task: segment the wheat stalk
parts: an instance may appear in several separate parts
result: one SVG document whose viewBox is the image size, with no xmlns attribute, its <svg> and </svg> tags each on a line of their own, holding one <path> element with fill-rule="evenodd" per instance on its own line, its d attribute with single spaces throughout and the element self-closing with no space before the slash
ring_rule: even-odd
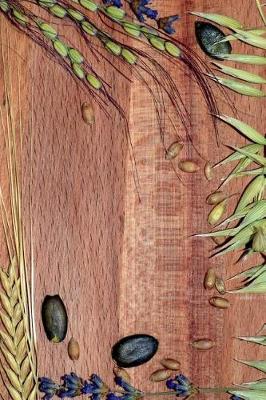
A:
<svg viewBox="0 0 266 400">
<path fill-rule="evenodd" d="M 5 65 L 10 65 L 9 54 L 8 50 L 6 60 L 2 51 L 4 70 L 4 85 L 6 96 L 6 109 L 0 108 L 0 114 L 6 149 L 7 168 L 9 181 L 9 197 L 5 200 L 2 187 L 0 182 L 0 210 L 10 262 L 9 269 L 0 268 L 0 318 L 3 326 L 0 332 L 0 355 L 2 363 L 1 375 L 6 378 L 6 387 L 10 396 L 14 400 L 35 400 L 37 393 L 37 369 L 35 332 L 33 311 L 31 298 L 33 290 L 28 279 L 28 274 L 25 257 L 25 247 L 22 204 L 21 175 L 21 162 L 19 149 L 22 144 L 21 116 L 15 122 L 11 98 L 12 98 L 12 81 Z M 20 108 L 20 93 L 18 104 Z"/>
</svg>

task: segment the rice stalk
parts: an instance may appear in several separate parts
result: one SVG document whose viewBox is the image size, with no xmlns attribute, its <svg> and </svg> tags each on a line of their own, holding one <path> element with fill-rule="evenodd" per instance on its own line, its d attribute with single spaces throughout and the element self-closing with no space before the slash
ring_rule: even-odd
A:
<svg viewBox="0 0 266 400">
<path fill-rule="evenodd" d="M 224 60 L 242 63 L 246 64 L 259 65 L 266 65 L 266 57 L 262 56 L 246 54 L 242 54 L 232 53 L 230 54 L 221 54 L 217 55 L 217 58 Z"/>
<path fill-rule="evenodd" d="M 217 67 L 218 67 L 221 72 L 225 74 L 242 80 L 251 83 L 258 84 L 262 84 L 266 83 L 266 79 L 262 77 L 259 75 L 248 72 L 248 71 L 230 67 L 216 62 L 211 62 Z"/>
<path fill-rule="evenodd" d="M 0 332 L 0 349 L 2 365 L 2 371 L 6 379 L 6 387 L 12 400 L 35 400 L 37 395 L 37 368 L 36 347 L 35 326 L 32 299 L 33 288 L 28 279 L 28 273 L 26 264 L 23 219 L 21 177 L 21 162 L 18 150 L 18 142 L 22 140 L 21 120 L 15 122 L 12 104 L 12 90 L 11 77 L 4 67 L 4 84 L 6 96 L 6 110 L 1 105 L 0 112 L 1 127 L 7 150 L 7 166 L 10 190 L 8 200 L 4 200 L 2 185 L 0 185 L 0 209 L 10 263 L 8 269 L 0 268 L 0 302 L 1 306 L 0 317 L 3 326 Z M 9 65 L 9 54 L 6 61 L 2 53 L 3 65 Z"/>
<path fill-rule="evenodd" d="M 226 28 L 233 29 L 242 29 L 243 27 L 242 23 L 237 20 L 230 17 L 218 14 L 212 13 L 194 12 L 190 12 L 190 14 L 206 19 L 209 21 L 216 23 Z"/>
<path fill-rule="evenodd" d="M 258 370 L 266 373 L 266 361 L 262 360 L 263 361 L 253 361 L 235 360 L 238 362 L 254 368 Z M 265 397 L 265 391 L 264 393 L 264 399 Z M 258 399 L 259 400 L 260 398 L 261 397 L 257 397 Z"/>
<path fill-rule="evenodd" d="M 209 74 L 208 73 L 209 78 L 235 92 L 239 94 L 240 94 L 253 97 L 265 97 L 266 95 L 262 90 L 253 87 L 238 81 L 223 78 L 215 75 Z"/>
<path fill-rule="evenodd" d="M 260 1 L 261 0 L 254 0 L 256 1 L 256 5 L 262 20 L 264 24 L 265 26 L 266 24 L 266 18 L 263 10 L 263 6 Z"/>
</svg>

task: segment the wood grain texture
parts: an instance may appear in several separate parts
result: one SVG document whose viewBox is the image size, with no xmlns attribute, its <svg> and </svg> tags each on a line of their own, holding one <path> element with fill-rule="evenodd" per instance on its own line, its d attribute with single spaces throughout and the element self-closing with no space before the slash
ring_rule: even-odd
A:
<svg viewBox="0 0 266 400">
<path fill-rule="evenodd" d="M 223 277 L 231 276 L 235 272 L 248 267 L 247 263 L 234 264 L 232 258 L 209 259 L 209 252 L 213 245 L 212 241 L 190 237 L 194 233 L 208 229 L 206 219 L 209 209 L 205 202 L 206 196 L 216 188 L 214 182 L 206 183 L 203 173 L 204 163 L 189 144 L 185 146 L 184 155 L 198 160 L 202 168 L 200 172 L 191 176 L 182 174 L 183 185 L 177 178 L 170 164 L 165 159 L 152 100 L 142 84 L 135 79 L 131 83 L 116 74 L 105 61 L 97 64 L 98 71 L 108 79 L 127 114 L 139 178 L 141 203 L 136 193 L 128 145 L 120 119 L 112 108 L 108 118 L 95 106 L 96 126 L 88 128 L 81 119 L 80 106 L 83 101 L 90 101 L 89 96 L 58 66 L 46 57 L 44 52 L 8 24 L 1 15 L 1 41 L 4 50 L 8 36 L 10 41 L 11 73 L 15 75 L 19 64 L 21 76 L 21 93 L 25 131 L 32 117 L 33 138 L 32 179 L 30 179 L 30 138 L 25 139 L 24 172 L 26 203 L 31 189 L 33 230 L 32 234 L 36 275 L 36 309 L 38 345 L 39 374 L 49 376 L 58 380 L 63 373 L 73 371 L 86 377 L 93 372 L 99 373 L 109 384 L 112 379 L 111 345 L 122 336 L 140 332 L 154 334 L 161 341 L 158 353 L 148 364 L 131 370 L 134 382 L 138 387 L 156 389 L 163 385 L 147 383 L 149 374 L 157 367 L 161 356 L 177 357 L 182 364 L 182 371 L 198 384 L 205 386 L 236 383 L 262 376 L 258 373 L 236 363 L 233 359 L 265 358 L 265 350 L 234 340 L 237 335 L 251 335 L 257 332 L 265 321 L 266 296 L 228 296 L 232 306 L 226 311 L 212 308 L 208 303 L 210 295 L 203 288 L 203 275 L 210 265 L 217 267 Z M 261 25 L 254 1 L 223 1 L 193 0 L 182 2 L 157 0 L 153 2 L 163 15 L 179 14 L 183 17 L 177 28 L 177 37 L 200 53 L 194 38 L 194 18 L 185 13 L 190 10 L 216 12 L 236 17 L 249 26 Z M 174 76 L 191 116 L 194 143 L 205 159 L 215 162 L 227 154 L 227 149 L 215 145 L 214 130 L 200 91 L 182 68 L 157 57 Z M 40 307 L 45 294 L 60 294 L 66 305 L 70 323 L 66 342 L 58 345 L 48 343 L 40 322 Z M 253 100 L 230 94 L 230 99 L 237 109 L 239 117 L 263 132 L 265 128 L 265 100 Z M 190 346 L 191 340 L 207 336 L 216 341 L 216 347 L 210 351 L 200 352 Z M 67 342 L 73 336 L 80 342 L 81 358 L 73 363 L 67 356 Z M 221 142 L 239 144 L 244 141 L 227 126 L 220 124 Z M 168 126 L 165 137 L 166 145 L 175 140 L 175 133 Z M 220 108 L 225 113 L 232 113 L 218 90 Z M 73 33 L 72 42 L 86 53 L 85 44 Z M 29 232 L 29 208 L 25 212 L 26 232 Z M 242 188 L 240 183 L 227 190 L 237 192 Z M 236 50 L 248 51 L 246 47 L 237 44 Z M 179 135 L 185 137 L 181 125 Z M 262 66 L 257 72 L 266 73 Z"/>
</svg>

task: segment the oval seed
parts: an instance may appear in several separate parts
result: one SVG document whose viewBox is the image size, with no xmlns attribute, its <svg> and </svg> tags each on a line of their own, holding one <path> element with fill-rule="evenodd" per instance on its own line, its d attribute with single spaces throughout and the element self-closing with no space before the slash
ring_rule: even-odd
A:
<svg viewBox="0 0 266 400">
<path fill-rule="evenodd" d="M 172 373 L 170 370 L 164 369 L 158 369 L 151 374 L 149 378 L 151 382 L 157 382 L 164 381 L 170 377 Z"/>
<path fill-rule="evenodd" d="M 207 204 L 211 205 L 215 205 L 226 199 L 227 196 L 221 191 L 216 191 L 208 196 L 206 200 Z"/>
<path fill-rule="evenodd" d="M 204 169 L 204 173 L 207 180 L 210 181 L 213 177 L 213 169 L 210 163 L 208 161 L 205 165 Z"/>
<path fill-rule="evenodd" d="M 194 341 L 193 340 L 192 345 L 193 347 L 199 350 L 208 350 L 214 347 L 215 343 L 210 339 L 199 339 Z"/>
<path fill-rule="evenodd" d="M 189 173 L 194 173 L 198 171 L 199 169 L 199 167 L 194 161 L 190 160 L 184 160 L 179 162 L 178 166 L 181 171 Z"/>
<path fill-rule="evenodd" d="M 183 147 L 183 144 L 176 141 L 171 144 L 167 150 L 165 156 L 166 160 L 170 160 L 176 158 L 180 153 Z"/>
<path fill-rule="evenodd" d="M 130 376 L 126 370 L 122 368 L 120 368 L 116 366 L 114 366 L 113 371 L 113 372 L 116 377 L 120 377 L 121 378 L 125 381 L 128 382 L 130 382 Z"/>
<path fill-rule="evenodd" d="M 229 301 L 227 299 L 220 297 L 212 297 L 209 301 L 209 303 L 213 306 L 217 308 L 223 309 L 227 309 L 230 305 Z"/>
<path fill-rule="evenodd" d="M 95 116 L 93 108 L 89 103 L 85 102 L 81 105 L 82 117 L 85 123 L 89 125 L 93 125 L 95 122 Z"/>
<path fill-rule="evenodd" d="M 217 276 L 215 282 L 215 286 L 218 292 L 223 295 L 227 292 L 226 291 L 224 280 L 220 277 Z"/>
<path fill-rule="evenodd" d="M 45 332 L 48 339 L 54 343 L 58 343 L 64 340 L 67 332 L 68 319 L 65 306 L 62 300 L 59 295 L 51 296 L 47 295 L 44 300 L 42 306 L 42 320 Z"/>
<path fill-rule="evenodd" d="M 68 354 L 70 359 L 73 360 L 78 360 L 80 355 L 80 350 L 79 343 L 72 337 L 69 342 L 68 345 Z"/>
<path fill-rule="evenodd" d="M 216 245 L 217 244 L 219 246 L 223 244 L 225 241 L 226 240 L 225 237 L 212 237 L 212 239 Z"/>
<path fill-rule="evenodd" d="M 207 289 L 212 289 L 214 287 L 216 280 L 216 276 L 215 272 L 213 268 L 209 268 L 205 275 L 204 282 L 204 287 Z"/>
<path fill-rule="evenodd" d="M 177 360 L 170 358 L 165 358 L 160 361 L 161 365 L 170 370 L 177 371 L 180 369 L 180 362 Z"/>
<path fill-rule="evenodd" d="M 225 42 L 219 43 L 218 42 L 224 39 L 226 36 L 218 27 L 208 22 L 196 21 L 195 24 L 195 32 L 197 41 L 203 52 L 213 58 L 219 58 L 219 54 L 230 54 L 232 50 L 232 47 L 229 41 Z"/>
<path fill-rule="evenodd" d="M 208 218 L 208 222 L 210 225 L 214 225 L 217 224 L 222 217 L 226 211 L 227 207 L 227 199 L 224 200 L 216 205 L 211 211 L 209 214 Z"/>
<path fill-rule="evenodd" d="M 145 334 L 137 334 L 125 337 L 120 340 L 113 346 L 112 351 L 112 356 L 115 361 L 119 367 L 129 368 L 138 366 L 143 364 L 150 360 L 154 356 L 157 351 L 158 347 L 158 340 L 152 336 Z"/>
</svg>

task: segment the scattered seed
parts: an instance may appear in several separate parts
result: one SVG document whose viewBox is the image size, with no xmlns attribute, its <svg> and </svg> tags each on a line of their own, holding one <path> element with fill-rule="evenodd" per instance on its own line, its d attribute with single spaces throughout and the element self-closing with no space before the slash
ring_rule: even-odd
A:
<svg viewBox="0 0 266 400">
<path fill-rule="evenodd" d="M 226 293 L 225 285 L 224 281 L 221 277 L 217 276 L 216 275 L 215 286 L 216 288 L 219 293 L 223 295 Z"/>
<path fill-rule="evenodd" d="M 171 144 L 167 150 L 165 156 L 166 160 L 170 160 L 176 158 L 180 153 L 183 147 L 183 144 L 177 141 Z"/>
<path fill-rule="evenodd" d="M 211 162 L 207 162 L 205 165 L 204 171 L 206 179 L 209 181 L 212 180 L 213 176 L 213 169 L 210 163 Z"/>
<path fill-rule="evenodd" d="M 206 200 L 207 204 L 211 205 L 215 205 L 226 199 L 227 196 L 221 191 L 216 191 L 208 196 Z"/>
<path fill-rule="evenodd" d="M 210 339 L 199 339 L 194 341 L 193 340 L 192 345 L 193 347 L 199 350 L 208 350 L 214 347 L 215 343 Z"/>
<path fill-rule="evenodd" d="M 216 275 L 214 270 L 213 268 L 209 268 L 205 275 L 204 282 L 204 287 L 207 289 L 212 289 L 214 287 L 216 279 Z"/>
<path fill-rule="evenodd" d="M 195 32 L 197 41 L 199 45 L 203 51 L 205 53 L 211 57 L 216 58 L 221 54 L 230 54 L 232 50 L 232 46 L 231 46 L 230 42 L 220 42 L 227 36 L 218 27 L 208 22 L 196 21 L 195 24 Z"/>
<path fill-rule="evenodd" d="M 223 309 L 227 309 L 230 305 L 229 301 L 227 299 L 220 297 L 212 297 L 209 301 L 209 303 L 213 306 L 217 308 Z"/>
<path fill-rule="evenodd" d="M 62 300 L 59 295 L 51 296 L 47 295 L 44 300 L 42 306 L 42 320 L 45 332 L 48 339 L 54 343 L 58 343 L 64 340 L 67 332 L 68 320 L 66 309 L 64 304 Z"/>
<path fill-rule="evenodd" d="M 89 104 L 85 102 L 82 105 L 81 109 L 82 111 L 82 117 L 85 123 L 89 125 L 93 125 L 95 122 L 95 116 L 94 111 L 92 105 Z"/>
<path fill-rule="evenodd" d="M 223 244 L 225 242 L 225 238 L 223 237 L 212 237 L 212 239 L 214 242 L 214 243 L 218 245 L 218 246 Z"/>
<path fill-rule="evenodd" d="M 224 200 L 216 205 L 211 211 L 209 214 L 208 218 L 208 222 L 210 225 L 214 225 L 217 224 L 224 214 L 227 208 L 227 199 Z"/>
<path fill-rule="evenodd" d="M 159 343 L 157 339 L 150 335 L 144 334 L 136 334 L 125 337 L 120 340 L 113 346 L 112 351 L 112 356 L 115 361 L 119 367 L 129 368 L 138 366 L 143 364 L 148 361 L 154 356 L 157 351 Z"/>
<path fill-rule="evenodd" d="M 151 374 L 149 378 L 151 382 L 157 382 L 164 381 L 170 377 L 172 373 L 170 370 L 164 369 L 158 369 Z"/>
<path fill-rule="evenodd" d="M 130 376 L 126 370 L 122 368 L 120 368 L 116 366 L 114 366 L 113 371 L 114 375 L 117 377 L 119 377 L 123 379 L 124 381 L 129 382 L 130 382 L 131 379 Z"/>
<path fill-rule="evenodd" d="M 194 161 L 190 160 L 183 160 L 178 163 L 178 165 L 179 169 L 184 172 L 190 173 L 194 173 L 198 171 L 199 169 L 199 167 Z"/>
<path fill-rule="evenodd" d="M 171 358 L 165 358 L 160 361 L 160 362 L 162 366 L 170 370 L 176 371 L 180 369 L 180 362 L 178 360 Z"/>
<path fill-rule="evenodd" d="M 70 359 L 73 360 L 78 360 L 80 355 L 80 350 L 79 343 L 72 337 L 69 342 L 68 345 L 68 354 Z"/>
</svg>

